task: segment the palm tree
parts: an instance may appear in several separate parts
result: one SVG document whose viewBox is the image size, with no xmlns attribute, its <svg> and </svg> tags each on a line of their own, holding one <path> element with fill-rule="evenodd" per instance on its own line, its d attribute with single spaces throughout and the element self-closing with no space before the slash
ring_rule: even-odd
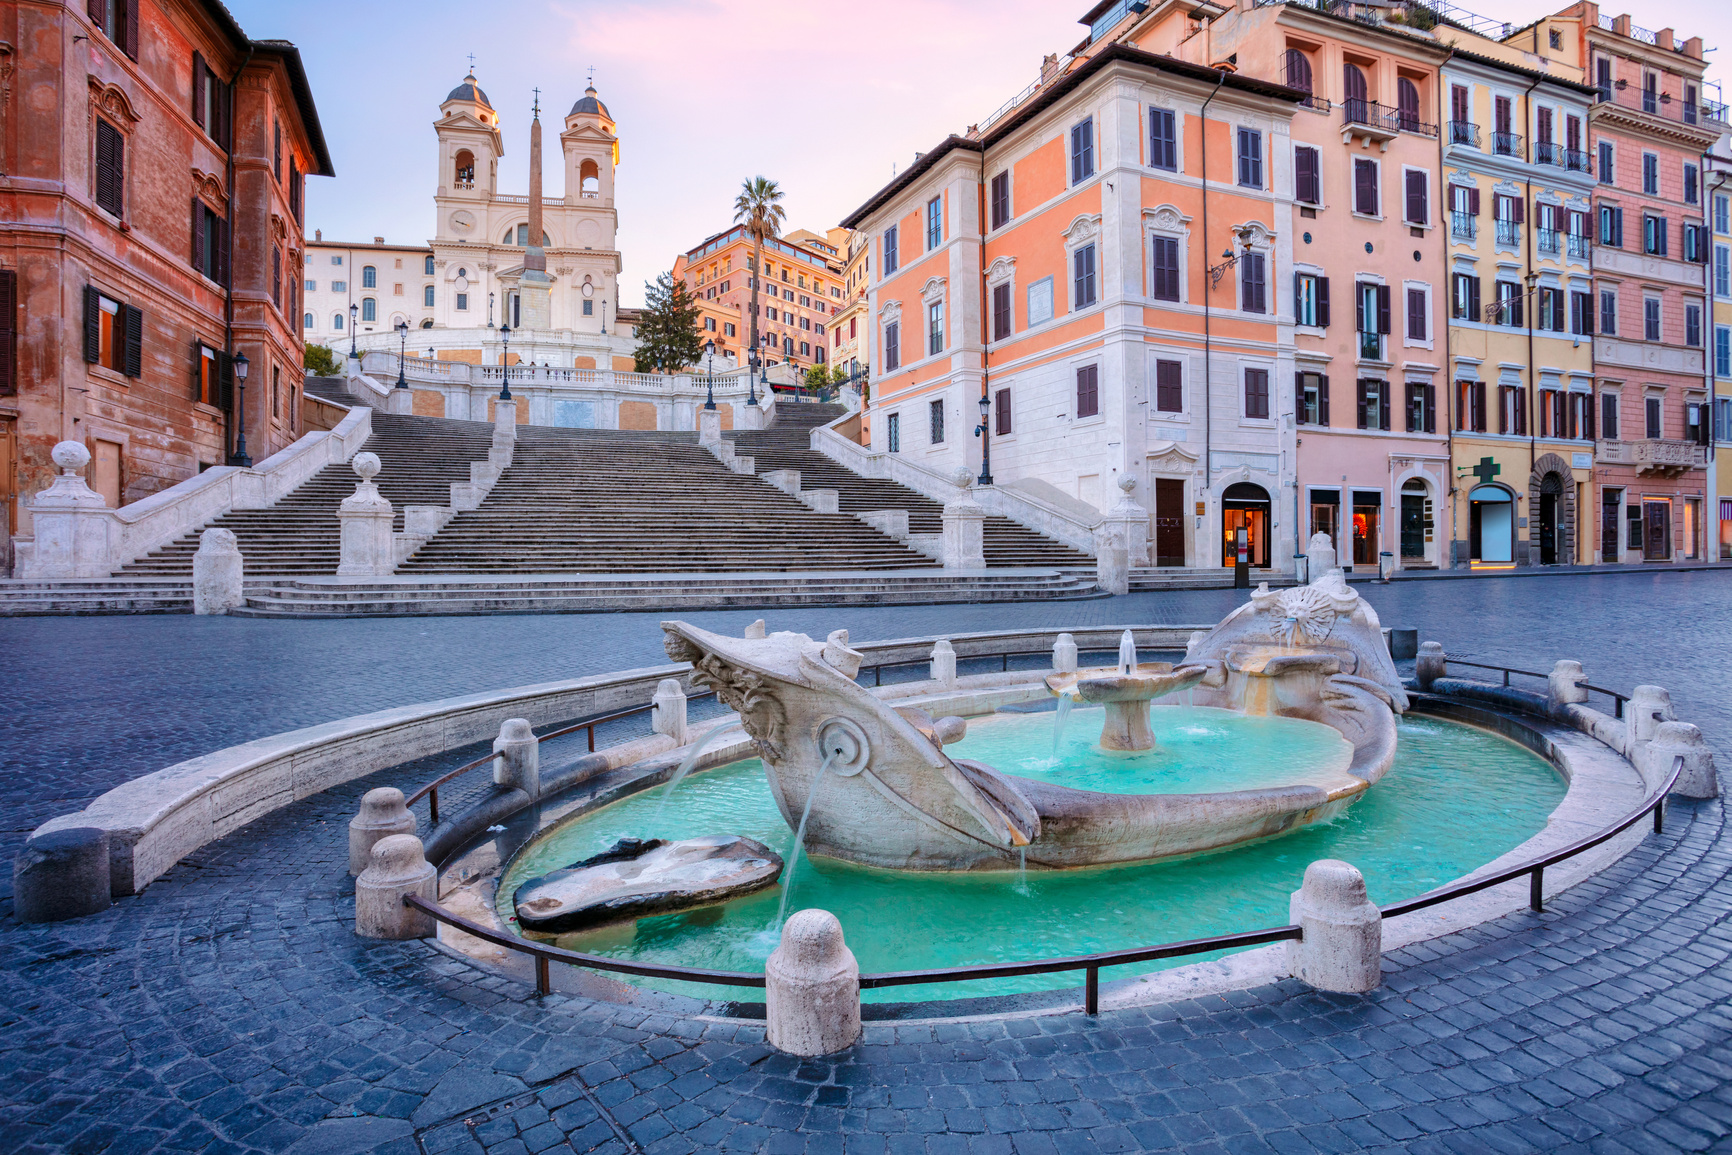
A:
<svg viewBox="0 0 1732 1155">
<path fill-rule="evenodd" d="M 780 203 L 783 193 L 776 182 L 759 175 L 743 182 L 741 194 L 736 198 L 734 223 L 745 225 L 755 244 L 751 282 L 751 313 L 750 326 L 752 355 L 751 362 L 755 365 L 759 356 L 758 316 L 759 312 L 759 283 L 763 276 L 762 245 L 765 239 L 776 237 L 785 222 L 785 212 Z"/>
</svg>

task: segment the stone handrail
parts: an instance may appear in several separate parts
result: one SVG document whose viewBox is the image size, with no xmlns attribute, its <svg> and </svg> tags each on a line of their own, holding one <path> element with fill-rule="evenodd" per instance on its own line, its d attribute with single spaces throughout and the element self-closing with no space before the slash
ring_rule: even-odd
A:
<svg viewBox="0 0 1732 1155">
<path fill-rule="evenodd" d="M 310 432 L 253 467 L 217 466 L 119 509 L 50 506 L 43 493 L 32 506 L 34 537 L 17 539 L 17 577 L 28 579 L 108 577 L 127 563 L 165 545 L 230 510 L 266 508 L 291 492 L 326 466 L 350 460 L 371 434 L 371 408 L 355 407 L 333 429 Z"/>
<path fill-rule="evenodd" d="M 704 373 L 672 374 L 646 374 L 623 370 L 574 368 L 521 363 L 510 366 L 510 382 L 514 387 L 553 386 L 565 385 L 639 393 L 705 394 L 707 386 Z M 503 375 L 501 365 L 437 360 L 411 356 L 402 359 L 402 373 L 411 384 L 446 386 L 456 385 L 498 387 Z M 383 394 L 399 372 L 399 358 L 395 352 L 363 350 L 357 367 L 351 359 L 351 377 L 359 370 L 375 393 Z M 718 395 L 748 394 L 747 368 L 733 365 L 715 372 L 714 387 Z M 786 385 L 792 382 L 786 372 L 773 371 L 768 374 L 778 384 Z M 759 393 L 768 392 L 760 384 Z"/>
<path fill-rule="evenodd" d="M 875 452 L 848 439 L 832 426 L 851 419 L 851 414 L 812 430 L 810 447 L 863 477 L 892 480 L 942 504 L 954 498 L 956 487 L 948 477 L 896 454 Z M 1002 516 L 1092 557 L 1096 552 L 1095 526 L 1034 496 L 997 486 L 973 487 L 971 497 L 990 514 Z"/>
</svg>

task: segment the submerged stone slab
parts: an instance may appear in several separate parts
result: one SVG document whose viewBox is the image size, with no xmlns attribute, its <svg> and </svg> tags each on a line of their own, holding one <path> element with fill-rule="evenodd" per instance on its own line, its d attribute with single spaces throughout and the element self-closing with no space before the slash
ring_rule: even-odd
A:
<svg viewBox="0 0 1732 1155">
<path fill-rule="evenodd" d="M 560 933 L 652 914 L 669 913 L 723 901 L 770 886 L 778 879 L 783 863 L 779 855 L 754 839 L 731 835 L 717 835 L 677 841 L 622 839 L 607 851 L 524 883 L 515 894 L 515 913 L 523 929 L 548 933 Z"/>
</svg>

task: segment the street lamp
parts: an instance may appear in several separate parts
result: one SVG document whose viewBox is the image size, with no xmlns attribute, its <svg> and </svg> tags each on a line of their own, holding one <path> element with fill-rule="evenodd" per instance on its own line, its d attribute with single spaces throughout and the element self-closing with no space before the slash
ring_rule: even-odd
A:
<svg viewBox="0 0 1732 1155">
<path fill-rule="evenodd" d="M 747 377 L 749 388 L 748 405 L 754 407 L 759 405 L 756 390 L 758 366 L 755 354 L 747 367 Z"/>
<path fill-rule="evenodd" d="M 502 389 L 498 401 L 511 401 L 512 397 L 509 391 L 509 337 L 511 331 L 509 325 L 501 325 L 499 331 L 503 342 L 502 365 Z"/>
<path fill-rule="evenodd" d="M 990 468 L 990 450 L 989 421 L 991 402 L 984 382 L 983 390 L 978 402 L 980 413 L 980 422 L 975 431 L 982 438 L 982 469 L 978 479 L 978 485 L 988 486 L 993 484 Z"/>
<path fill-rule="evenodd" d="M 494 316 L 495 292 L 489 291 L 488 318 L 488 328 L 494 328 Z"/>
<path fill-rule="evenodd" d="M 236 353 L 232 360 L 232 369 L 238 386 L 239 394 L 237 436 L 235 450 L 229 457 L 228 464 L 243 467 L 251 467 L 252 461 L 246 450 L 244 421 L 245 417 L 244 390 L 250 364 L 244 353 Z"/>
<path fill-rule="evenodd" d="M 704 409 L 712 411 L 718 409 L 713 397 L 713 357 L 715 350 L 714 340 L 706 341 L 704 349 L 707 360 L 706 385 L 707 397 Z"/>
<path fill-rule="evenodd" d="M 395 388 L 404 389 L 408 388 L 405 376 L 406 338 L 409 328 L 406 320 L 400 320 L 396 326 L 400 336 L 399 374 Z"/>
<path fill-rule="evenodd" d="M 358 354 L 356 344 L 356 336 L 359 308 L 357 304 L 352 303 L 349 307 L 350 319 L 351 347 L 350 358 L 356 358 Z"/>
</svg>

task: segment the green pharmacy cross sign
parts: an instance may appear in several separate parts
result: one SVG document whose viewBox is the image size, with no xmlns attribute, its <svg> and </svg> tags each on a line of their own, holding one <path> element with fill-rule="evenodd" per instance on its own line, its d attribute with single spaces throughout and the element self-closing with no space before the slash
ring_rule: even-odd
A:
<svg viewBox="0 0 1732 1155">
<path fill-rule="evenodd" d="M 1488 483 L 1501 472 L 1501 466 L 1495 463 L 1493 459 L 1489 456 L 1481 459 L 1480 463 L 1469 471 L 1482 483 Z"/>
</svg>

